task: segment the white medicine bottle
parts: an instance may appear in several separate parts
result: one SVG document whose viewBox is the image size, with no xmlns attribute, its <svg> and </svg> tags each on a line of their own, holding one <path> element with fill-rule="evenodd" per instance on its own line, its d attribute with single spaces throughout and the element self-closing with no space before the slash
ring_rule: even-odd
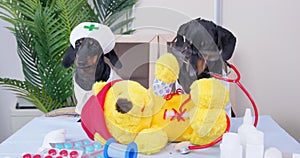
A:
<svg viewBox="0 0 300 158">
<path fill-rule="evenodd" d="M 243 123 L 242 124 L 238 129 L 238 135 L 239 135 L 242 147 L 245 149 L 245 147 L 247 143 L 247 134 L 249 133 L 253 133 L 251 132 L 256 131 L 256 129 L 253 124 L 252 121 L 251 110 L 248 108 L 247 108 L 244 115 L 243 119 Z"/>
<path fill-rule="evenodd" d="M 222 143 L 220 145 L 220 158 L 243 158 L 243 150 L 241 144 L 240 146 L 240 141 L 239 137 L 237 133 L 233 133 L 229 132 L 223 135 Z"/>
</svg>

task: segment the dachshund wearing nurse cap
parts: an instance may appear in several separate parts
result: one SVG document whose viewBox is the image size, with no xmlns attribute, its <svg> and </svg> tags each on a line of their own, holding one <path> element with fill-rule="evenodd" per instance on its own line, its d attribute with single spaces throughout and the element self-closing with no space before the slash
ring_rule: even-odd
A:
<svg viewBox="0 0 300 158">
<path fill-rule="evenodd" d="M 74 91 L 77 102 L 77 105 L 75 111 L 80 114 L 83 106 L 87 100 L 92 94 L 92 85 L 97 81 L 112 81 L 121 78 L 113 69 L 110 65 L 118 69 L 122 67 L 122 65 L 119 60 L 118 57 L 113 49 L 115 44 L 114 36 L 110 29 L 106 26 L 101 24 L 85 22 L 80 24 L 73 29 L 71 33 L 70 38 L 71 45 L 67 51 L 65 56 L 62 61 L 63 67 L 67 68 L 71 67 L 74 62 L 75 66 L 75 71 L 73 79 L 74 81 Z M 106 58 L 110 60 L 110 64 L 104 59 Z"/>
</svg>

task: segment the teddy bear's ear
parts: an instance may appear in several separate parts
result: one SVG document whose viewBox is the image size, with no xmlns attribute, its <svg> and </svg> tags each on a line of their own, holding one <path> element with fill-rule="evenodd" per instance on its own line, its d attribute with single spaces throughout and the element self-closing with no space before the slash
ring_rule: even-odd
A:
<svg viewBox="0 0 300 158">
<path fill-rule="evenodd" d="M 92 89 L 93 95 L 95 95 L 96 96 L 107 83 L 108 82 L 99 81 L 101 82 L 95 82 L 93 85 Z"/>
</svg>

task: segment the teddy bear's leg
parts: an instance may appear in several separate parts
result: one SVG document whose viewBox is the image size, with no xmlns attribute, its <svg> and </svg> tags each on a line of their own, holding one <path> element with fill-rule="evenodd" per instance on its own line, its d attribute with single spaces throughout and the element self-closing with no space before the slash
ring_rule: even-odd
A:
<svg viewBox="0 0 300 158">
<path fill-rule="evenodd" d="M 158 152 L 165 147 L 168 141 L 168 137 L 166 132 L 165 132 L 161 129 L 152 128 L 148 128 L 141 131 L 136 137 L 134 142 L 137 144 L 139 152 L 145 154 L 150 154 Z"/>
<path fill-rule="evenodd" d="M 201 115 L 197 115 L 200 116 L 204 116 L 197 119 L 192 119 L 191 122 L 191 126 L 193 130 L 192 134 L 191 135 L 191 143 L 199 145 L 202 145 L 207 144 L 212 142 L 221 136 L 225 132 L 227 125 L 227 121 L 225 111 L 223 110 L 213 109 L 215 110 L 201 110 Z"/>
</svg>

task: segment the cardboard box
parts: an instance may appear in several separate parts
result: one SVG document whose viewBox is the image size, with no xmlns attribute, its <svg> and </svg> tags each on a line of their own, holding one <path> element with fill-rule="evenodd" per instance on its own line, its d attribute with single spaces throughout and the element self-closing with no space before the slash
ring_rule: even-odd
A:
<svg viewBox="0 0 300 158">
<path fill-rule="evenodd" d="M 115 69 L 118 74 L 124 79 L 128 79 L 136 81 L 142 84 L 144 87 L 149 88 L 149 85 L 152 85 L 155 76 L 154 75 L 155 62 L 161 55 L 165 53 L 170 52 L 169 47 L 170 44 L 176 35 L 174 34 L 162 34 L 158 35 L 144 34 L 135 34 L 133 35 L 116 35 L 116 44 L 114 49 L 118 56 L 122 64 L 123 65 L 121 69 Z"/>
<path fill-rule="evenodd" d="M 175 34 L 160 34 L 159 36 L 158 34 L 159 50 L 159 56 L 165 54 L 165 53 L 169 53 L 171 52 L 170 49 L 170 45 L 176 36 Z"/>
<path fill-rule="evenodd" d="M 147 88 L 151 85 L 154 79 L 154 70 L 155 62 L 159 56 L 158 43 L 158 39 L 157 35 L 116 35 L 116 40 L 115 51 L 119 57 L 122 64 L 123 65 L 121 69 L 117 69 L 116 72 L 124 79 L 128 79 L 136 81 L 140 83 Z"/>
</svg>

